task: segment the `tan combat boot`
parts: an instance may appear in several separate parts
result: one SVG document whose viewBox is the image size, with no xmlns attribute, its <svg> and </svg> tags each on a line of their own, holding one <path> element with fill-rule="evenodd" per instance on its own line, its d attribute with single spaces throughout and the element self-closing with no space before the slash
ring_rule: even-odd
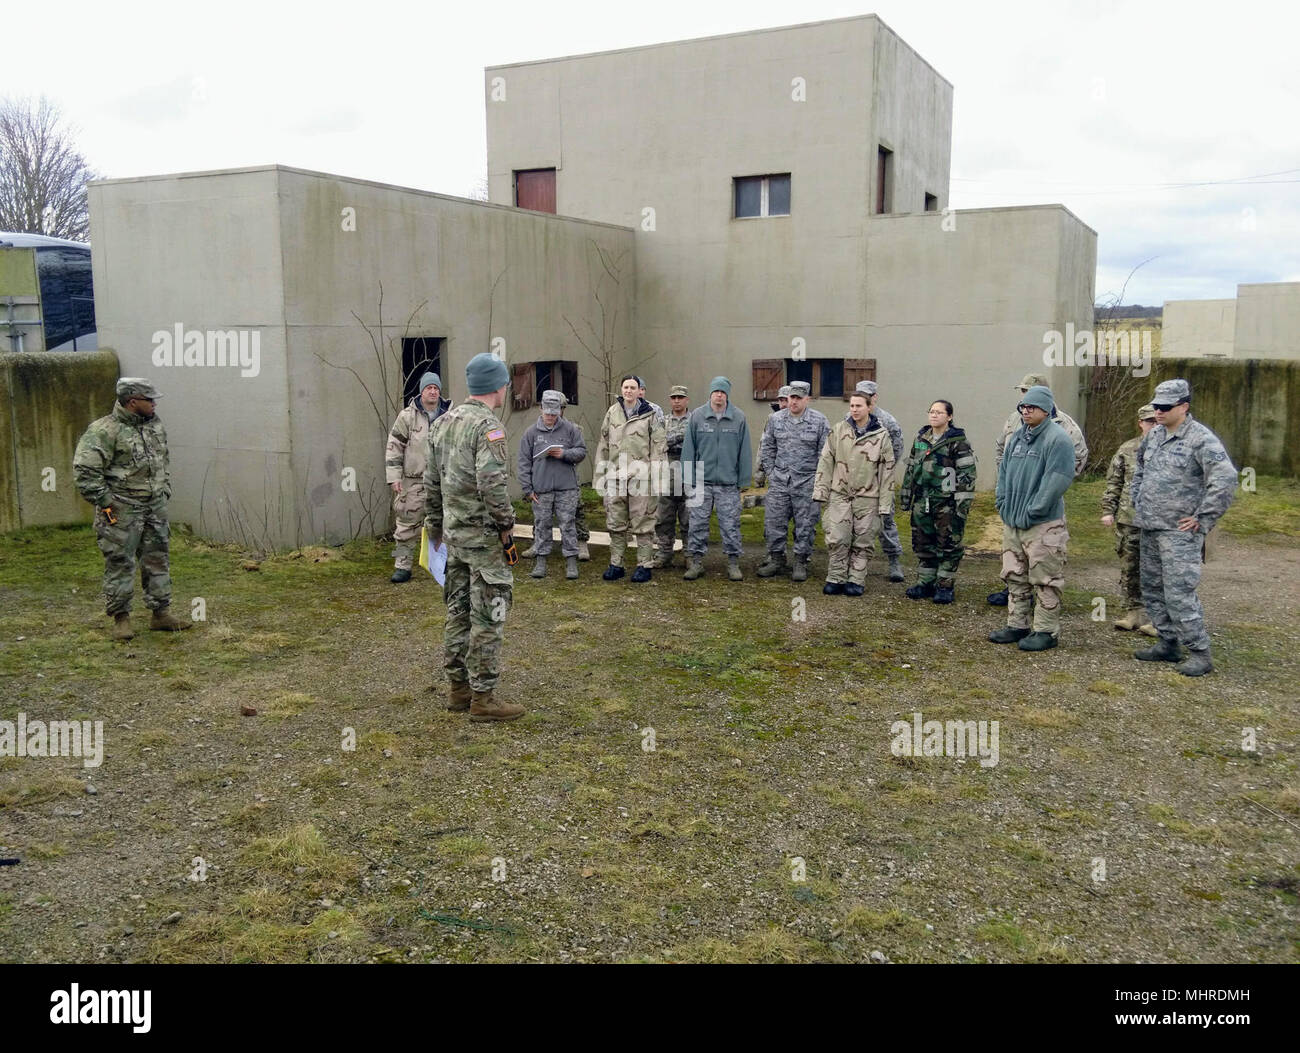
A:
<svg viewBox="0 0 1300 1053">
<path fill-rule="evenodd" d="M 183 622 L 175 618 L 167 606 L 153 611 L 150 623 L 150 630 L 167 631 L 183 631 L 191 628 L 191 623 Z"/>
<path fill-rule="evenodd" d="M 1135 608 L 1126 612 L 1122 617 L 1115 620 L 1112 626 L 1117 630 L 1132 631 L 1137 629 L 1146 621 L 1145 612 L 1142 608 Z"/>
<path fill-rule="evenodd" d="M 468 682 L 459 682 L 451 681 L 446 710 L 453 712 L 463 712 L 470 709 L 472 697 L 472 691 Z"/>
<path fill-rule="evenodd" d="M 525 714 L 525 708 L 520 705 L 494 700 L 492 691 L 482 692 L 474 691 L 470 708 L 470 720 L 474 722 L 501 721 L 508 721 L 517 719 Z"/>
<path fill-rule="evenodd" d="M 130 622 L 129 613 L 125 612 L 120 612 L 114 616 L 114 623 L 111 633 L 111 639 L 119 641 L 124 641 L 132 639 L 134 635 Z"/>
</svg>

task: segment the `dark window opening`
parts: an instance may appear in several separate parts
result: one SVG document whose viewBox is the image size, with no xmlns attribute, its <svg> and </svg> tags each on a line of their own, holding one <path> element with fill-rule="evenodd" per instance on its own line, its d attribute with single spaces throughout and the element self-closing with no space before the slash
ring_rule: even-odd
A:
<svg viewBox="0 0 1300 1053">
<path fill-rule="evenodd" d="M 933 212 L 938 211 L 938 199 L 936 195 L 925 192 L 924 199 L 924 211 L 929 212 Z"/>
<path fill-rule="evenodd" d="M 442 389 L 442 397 L 447 398 L 446 385 L 442 370 L 443 350 L 447 338 L 416 337 L 402 339 L 403 405 L 407 405 L 413 399 L 419 395 L 419 380 L 425 372 L 436 372 L 444 382 Z"/>
<path fill-rule="evenodd" d="M 883 146 L 879 146 L 877 164 L 875 213 L 882 214 L 892 211 L 893 183 L 893 169 L 892 152 Z"/>
<path fill-rule="evenodd" d="M 518 363 L 511 365 L 511 404 L 513 410 L 524 410 L 540 403 L 544 390 L 557 390 L 562 391 L 571 407 L 578 404 L 578 363 L 574 361 L 556 361 Z"/>
<path fill-rule="evenodd" d="M 577 378 L 578 368 L 577 361 L 552 361 L 534 363 L 535 379 L 535 400 L 540 403 L 543 392 L 549 389 L 562 391 L 568 400 L 569 405 L 577 406 L 578 400 Z"/>
<path fill-rule="evenodd" d="M 756 359 L 752 361 L 752 370 L 755 401 L 770 401 L 777 398 L 779 387 L 799 381 L 809 383 L 812 398 L 840 398 L 846 401 L 860 381 L 876 379 L 876 360 L 872 359 Z"/>
<path fill-rule="evenodd" d="M 734 178 L 733 184 L 734 218 L 750 218 L 791 214 L 791 177 L 789 173 L 772 175 Z"/>
</svg>

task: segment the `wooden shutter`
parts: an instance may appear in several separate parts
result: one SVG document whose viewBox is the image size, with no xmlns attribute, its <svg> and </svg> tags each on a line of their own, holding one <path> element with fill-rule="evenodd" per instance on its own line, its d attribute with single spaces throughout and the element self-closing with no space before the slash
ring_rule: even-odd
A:
<svg viewBox="0 0 1300 1053">
<path fill-rule="evenodd" d="M 534 405 L 535 397 L 535 372 L 533 363 L 519 363 L 511 366 L 511 393 L 513 410 L 525 410 Z"/>
<path fill-rule="evenodd" d="M 556 214 L 556 169 L 544 169 L 515 171 L 515 182 L 516 206 L 520 208 Z"/>
<path fill-rule="evenodd" d="M 784 359 L 757 359 L 752 361 L 753 397 L 756 401 L 769 401 L 777 398 L 779 390 L 784 381 Z"/>
<path fill-rule="evenodd" d="M 844 383 L 842 399 L 848 401 L 858 383 L 865 380 L 876 380 L 876 359 L 844 359 Z"/>
</svg>

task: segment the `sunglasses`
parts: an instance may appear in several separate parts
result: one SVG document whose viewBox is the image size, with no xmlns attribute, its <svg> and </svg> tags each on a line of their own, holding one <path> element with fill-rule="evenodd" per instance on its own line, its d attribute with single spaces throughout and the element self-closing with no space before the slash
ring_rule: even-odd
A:
<svg viewBox="0 0 1300 1053">
<path fill-rule="evenodd" d="M 1166 412 L 1174 407 L 1177 403 L 1175 404 L 1153 404 L 1153 409 L 1159 412 Z"/>
</svg>

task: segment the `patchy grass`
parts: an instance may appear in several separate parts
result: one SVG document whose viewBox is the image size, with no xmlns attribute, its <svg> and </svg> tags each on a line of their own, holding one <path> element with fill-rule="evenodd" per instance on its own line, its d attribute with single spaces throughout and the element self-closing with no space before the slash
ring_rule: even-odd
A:
<svg viewBox="0 0 1300 1053">
<path fill-rule="evenodd" d="M 7 578 L 0 594 L 0 718 L 104 720 L 105 763 L 90 771 L 73 759 L 0 758 L 0 854 L 21 857 L 0 900 L 0 961 L 865 962 L 874 950 L 894 961 L 1296 961 L 1300 871 L 1285 865 L 1300 815 L 1297 635 L 1287 610 L 1300 585 L 1289 549 L 1271 542 L 1289 528 L 1284 510 L 1261 506 L 1260 530 L 1243 542 L 1224 519 L 1226 559 L 1209 563 L 1204 587 L 1219 671 L 1200 683 L 1131 660 L 1138 639 L 1091 620 L 1090 598 L 1117 591 L 1111 538 L 1095 519 L 1099 481 L 1071 490 L 1071 550 L 1062 647 L 1033 657 L 983 642 L 1006 615 L 983 602 L 996 583 L 997 560 L 969 555 L 951 608 L 908 602 L 874 561 L 863 600 L 820 595 L 825 549 L 818 549 L 808 585 L 755 579 L 762 509 L 746 511 L 746 581 L 728 584 L 716 545 L 695 587 L 669 571 L 643 587 L 599 582 L 601 549 L 578 581 L 517 579 L 498 692 L 530 709 L 518 724 L 483 727 L 442 709 L 442 692 L 425 690 L 441 669 L 441 596 L 427 577 L 391 587 L 387 544 L 369 542 L 263 558 L 256 574 L 241 569 L 244 553 L 178 536 L 172 555 L 178 609 L 202 595 L 209 621 L 186 635 L 142 633 L 127 646 L 110 642 L 98 601 L 100 561 L 88 528 L 32 530 L 0 537 Z M 892 756 L 892 723 L 923 719 L 1000 722 L 1000 759 Z M 971 537 L 992 521 L 989 495 L 979 495 Z"/>
</svg>

